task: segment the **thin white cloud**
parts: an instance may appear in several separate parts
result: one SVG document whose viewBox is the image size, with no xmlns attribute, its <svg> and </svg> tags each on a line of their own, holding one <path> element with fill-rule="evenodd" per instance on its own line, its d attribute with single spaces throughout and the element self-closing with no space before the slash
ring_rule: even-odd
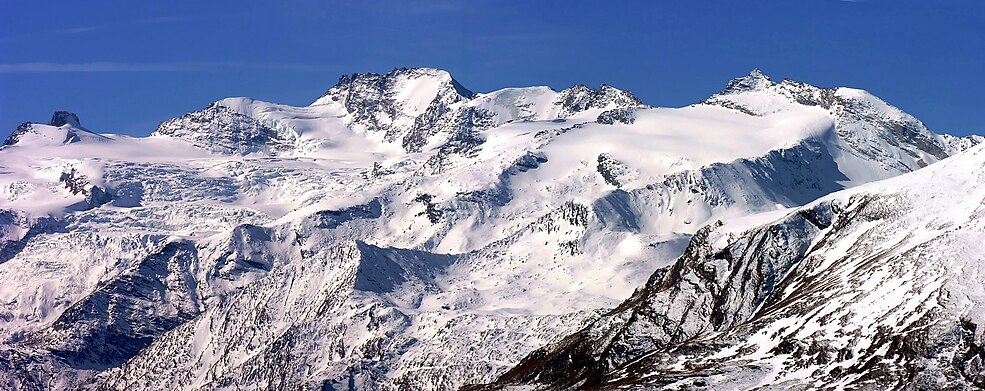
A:
<svg viewBox="0 0 985 391">
<path fill-rule="evenodd" d="M 382 10 L 403 15 L 416 15 L 420 16 L 453 13 L 459 12 L 464 10 L 468 7 L 463 2 L 444 0 L 431 0 L 427 1 L 412 1 L 381 4 Z"/>
<path fill-rule="evenodd" d="M 0 73 L 59 73 L 82 72 L 174 72 L 187 71 L 192 70 L 177 64 L 139 64 L 108 62 L 72 63 L 31 62 L 25 63 L 0 64 Z"/>
<path fill-rule="evenodd" d="M 50 33 L 59 34 L 74 34 L 126 26 L 150 25 L 191 21 L 197 18 L 193 16 L 161 16 L 163 17 L 141 18 L 118 22 L 99 25 L 83 26 L 58 30 L 53 31 Z"/>
<path fill-rule="evenodd" d="M 219 71 L 225 69 L 260 69 L 290 71 L 311 72 L 336 71 L 336 67 L 314 64 L 278 63 L 248 63 L 226 62 L 197 62 L 175 63 L 130 63 L 108 62 L 68 63 L 40 62 L 28 62 L 26 63 L 0 63 L 0 73 L 82 73 L 105 72 L 198 72 Z"/>
<path fill-rule="evenodd" d="M 203 18 L 197 16 L 158 16 L 160 17 L 140 18 L 101 24 L 54 29 L 26 34 L 19 34 L 11 36 L 0 37 L 0 42 L 6 42 L 26 40 L 38 38 L 49 38 L 80 34 L 96 31 L 117 29 L 132 26 L 143 26 L 176 23 L 200 20 Z M 232 14 L 222 15 L 222 18 L 237 17 Z"/>
<path fill-rule="evenodd" d="M 82 33 L 85 32 L 97 30 L 100 28 L 95 26 L 90 26 L 88 27 L 79 27 L 60 30 L 59 33 L 70 34 Z"/>
</svg>

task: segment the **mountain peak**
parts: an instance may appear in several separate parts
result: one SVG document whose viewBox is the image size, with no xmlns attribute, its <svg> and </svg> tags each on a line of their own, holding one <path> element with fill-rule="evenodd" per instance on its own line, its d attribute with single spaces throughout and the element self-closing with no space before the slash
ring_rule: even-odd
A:
<svg viewBox="0 0 985 391">
<path fill-rule="evenodd" d="M 83 141 L 102 141 L 111 140 L 111 138 L 91 132 L 81 126 L 77 115 L 67 111 L 55 111 L 47 124 L 28 122 L 22 123 L 13 131 L 9 135 L 0 146 L 7 146 L 17 144 L 25 137 L 38 140 L 47 145 L 56 144 L 68 144 Z"/>
<path fill-rule="evenodd" d="M 74 127 L 81 128 L 80 121 L 77 115 L 74 113 L 66 111 L 55 111 L 52 116 L 50 121 L 47 125 L 59 127 L 65 125 L 70 125 Z"/>
<path fill-rule="evenodd" d="M 24 122 L 18 126 L 15 130 L 11 132 L 2 144 L 4 146 L 13 145 L 17 143 L 22 135 L 28 132 L 32 129 L 33 124 L 30 122 Z"/>
<path fill-rule="evenodd" d="M 462 121 L 468 122 L 473 118 L 461 110 L 462 103 L 474 98 L 476 94 L 462 86 L 446 71 L 433 68 L 396 68 L 385 74 L 369 73 L 358 73 L 342 76 L 336 84 L 310 106 L 331 105 L 344 109 L 347 121 L 357 126 L 364 133 L 382 135 L 384 142 L 398 142 L 409 151 L 417 151 L 427 143 L 430 137 L 445 131 L 471 127 L 462 125 Z"/>
<path fill-rule="evenodd" d="M 758 68 L 754 68 L 748 75 L 731 80 L 728 84 L 725 90 L 725 93 L 740 92 L 763 89 L 775 85 L 775 83 Z"/>
<path fill-rule="evenodd" d="M 313 104 L 322 104 L 344 100 L 346 95 L 374 92 L 383 94 L 394 93 L 396 89 L 404 89 L 409 86 L 411 89 L 430 90 L 428 95 L 432 95 L 440 90 L 452 90 L 464 99 L 472 98 L 476 94 L 463 86 L 446 71 L 441 69 L 421 67 L 417 68 L 402 68 L 395 68 L 386 74 L 370 73 L 354 73 L 350 75 L 343 75 L 339 78 L 338 82 Z"/>
</svg>

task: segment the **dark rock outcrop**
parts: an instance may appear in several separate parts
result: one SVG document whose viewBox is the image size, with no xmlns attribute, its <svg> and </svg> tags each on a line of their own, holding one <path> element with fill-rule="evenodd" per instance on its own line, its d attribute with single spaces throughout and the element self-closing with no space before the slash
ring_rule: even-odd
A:
<svg viewBox="0 0 985 391">
<path fill-rule="evenodd" d="M 59 126 L 69 125 L 74 127 L 81 128 L 80 120 L 76 114 L 71 112 L 65 111 L 57 111 L 53 113 L 48 125 L 52 126 L 61 127 Z"/>
</svg>

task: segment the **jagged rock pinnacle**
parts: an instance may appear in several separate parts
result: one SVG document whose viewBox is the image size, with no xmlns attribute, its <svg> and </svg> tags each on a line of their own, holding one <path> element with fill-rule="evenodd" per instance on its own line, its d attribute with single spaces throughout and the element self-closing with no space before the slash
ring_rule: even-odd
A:
<svg viewBox="0 0 985 391">
<path fill-rule="evenodd" d="M 67 124 L 76 127 L 81 127 L 79 118 L 76 114 L 71 112 L 65 111 L 55 111 L 52 116 L 51 120 L 49 121 L 48 125 L 53 126 L 62 126 Z"/>
<path fill-rule="evenodd" d="M 731 80 L 728 84 L 725 91 L 728 92 L 740 92 L 760 89 L 774 85 L 774 84 L 762 71 L 755 67 L 748 75 Z"/>
</svg>

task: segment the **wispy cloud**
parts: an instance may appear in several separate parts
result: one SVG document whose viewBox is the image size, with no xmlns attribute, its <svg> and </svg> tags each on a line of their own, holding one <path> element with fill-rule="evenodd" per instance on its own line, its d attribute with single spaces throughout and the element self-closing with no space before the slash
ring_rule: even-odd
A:
<svg viewBox="0 0 985 391">
<path fill-rule="evenodd" d="M 446 0 L 431 0 L 429 1 L 412 1 L 389 3 L 378 3 L 380 11 L 395 13 L 403 15 L 411 15 L 418 16 L 446 14 L 460 12 L 466 9 L 469 6 L 462 2 Z"/>
<path fill-rule="evenodd" d="M 69 34 L 84 33 L 82 32 L 94 31 L 99 29 L 99 27 L 93 26 L 87 27 L 81 27 L 71 28 L 60 30 L 54 31 L 54 33 Z"/>
<path fill-rule="evenodd" d="M 485 34 L 480 34 L 475 39 L 481 42 L 496 42 L 539 41 L 547 41 L 560 39 L 571 35 L 560 32 L 552 31 L 540 31 L 538 32 L 517 33 Z"/>
<path fill-rule="evenodd" d="M 410 10 L 412 13 L 420 15 L 437 14 L 442 14 L 458 12 L 463 10 L 467 7 L 463 3 L 454 1 L 432 1 L 414 5 Z"/>
<path fill-rule="evenodd" d="M 108 62 L 72 63 L 30 62 L 27 63 L 0 64 L 0 73 L 58 73 L 81 72 L 179 72 L 192 70 L 177 64 L 139 64 Z"/>
<path fill-rule="evenodd" d="M 51 31 L 51 33 L 58 34 L 75 34 L 127 26 L 153 25 L 191 21 L 196 20 L 197 16 L 160 16 L 162 17 L 141 18 L 96 25 L 74 27 Z"/>
<path fill-rule="evenodd" d="M 26 63 L 0 63 L 0 73 L 82 73 L 105 72 L 199 72 L 220 71 L 226 69 L 250 69 L 313 72 L 336 71 L 336 67 L 316 64 L 223 62 L 152 63 L 91 62 L 81 63 L 28 62 Z"/>
<path fill-rule="evenodd" d="M 43 30 L 29 34 L 21 34 L 10 36 L 0 37 L 0 42 L 9 42 L 41 37 L 46 38 L 61 37 L 104 30 L 109 30 L 123 28 L 133 26 L 143 26 L 185 22 L 200 20 L 201 16 L 158 16 L 160 17 L 140 18 L 92 25 Z M 224 15 L 224 17 L 232 17 L 236 15 Z"/>
</svg>

